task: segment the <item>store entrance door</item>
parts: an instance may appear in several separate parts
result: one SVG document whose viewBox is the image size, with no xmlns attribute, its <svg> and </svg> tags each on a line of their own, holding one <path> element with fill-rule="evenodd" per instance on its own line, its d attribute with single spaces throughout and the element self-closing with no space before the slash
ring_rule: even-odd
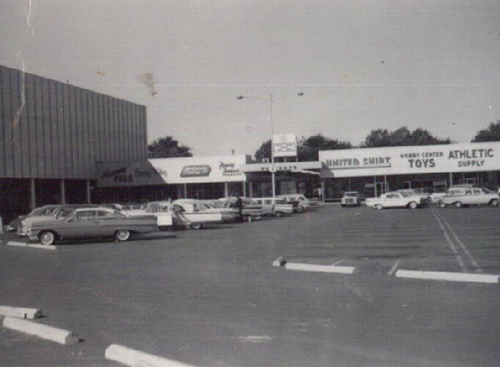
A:
<svg viewBox="0 0 500 367">
<path fill-rule="evenodd" d="M 377 182 L 375 186 L 375 196 L 379 196 L 389 191 L 389 186 L 388 182 Z"/>
</svg>

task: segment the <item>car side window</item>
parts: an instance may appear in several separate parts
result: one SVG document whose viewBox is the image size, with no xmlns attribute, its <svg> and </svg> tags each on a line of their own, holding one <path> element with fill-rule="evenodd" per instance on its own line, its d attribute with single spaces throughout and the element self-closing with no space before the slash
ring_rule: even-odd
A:
<svg viewBox="0 0 500 367">
<path fill-rule="evenodd" d="M 86 221 L 95 219 L 96 215 L 97 214 L 93 211 L 83 211 L 77 213 L 76 218 L 79 221 Z"/>
<path fill-rule="evenodd" d="M 111 213 L 104 211 L 99 211 L 98 210 L 97 215 L 99 219 L 108 218 L 113 218 L 116 216 L 112 213 Z"/>
</svg>

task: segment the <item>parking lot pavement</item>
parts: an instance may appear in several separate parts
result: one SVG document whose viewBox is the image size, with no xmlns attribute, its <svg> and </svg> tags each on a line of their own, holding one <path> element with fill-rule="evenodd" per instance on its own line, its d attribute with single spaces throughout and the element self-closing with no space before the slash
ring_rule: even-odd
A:
<svg viewBox="0 0 500 367">
<path fill-rule="evenodd" d="M 199 231 L 164 232 L 142 236 L 125 243 L 105 241 L 61 245 L 56 252 L 0 246 L 0 304 L 42 308 L 47 316 L 44 323 L 76 332 L 85 342 L 71 346 L 61 346 L 8 331 L 0 333 L 0 365 L 47 366 L 59 365 L 72 366 L 118 366 L 113 362 L 104 361 L 104 348 L 114 343 L 197 366 L 438 366 L 494 366 L 500 358 L 500 317 L 498 313 L 499 285 L 461 283 L 400 279 L 387 274 L 395 267 L 413 270 L 499 273 L 499 232 L 494 220 L 499 208 L 384 210 L 327 206 L 305 214 L 256 222 L 215 226 Z M 311 264 L 356 266 L 360 273 L 349 275 L 291 271 L 271 265 L 281 255 L 289 261 Z"/>
</svg>

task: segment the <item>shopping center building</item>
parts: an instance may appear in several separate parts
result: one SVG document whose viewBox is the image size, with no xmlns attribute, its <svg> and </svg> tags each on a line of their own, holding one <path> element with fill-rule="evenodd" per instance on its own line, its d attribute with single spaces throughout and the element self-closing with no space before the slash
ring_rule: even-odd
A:
<svg viewBox="0 0 500 367">
<path fill-rule="evenodd" d="M 6 221 L 17 215 L 28 212 L 32 208 L 47 204 L 68 203 L 83 203 L 92 201 L 95 195 L 96 173 L 96 162 L 117 161 L 125 160 L 129 162 L 146 160 L 147 151 L 146 107 L 68 84 L 45 78 L 6 67 L 0 65 L 0 193 L 1 197 L 0 216 Z"/>
<path fill-rule="evenodd" d="M 300 193 L 311 196 L 318 192 L 325 201 L 338 201 L 343 192 L 356 190 L 368 197 L 401 188 L 419 188 L 431 191 L 444 189 L 454 184 L 472 184 L 496 189 L 500 181 L 500 142 L 333 150 L 319 152 L 319 160 L 315 162 L 296 162 L 297 146 L 294 133 L 282 135 L 283 141 L 276 143 L 274 162 L 257 162 L 247 155 L 147 159 L 147 132 L 146 107 L 64 83 L 0 66 L 0 193 L 1 197 L 0 216 L 6 221 L 33 208 L 47 204 L 101 202 L 127 203 L 184 198 L 213 199 L 230 196 L 272 197 L 272 173 L 274 172 L 276 194 Z"/>
</svg>

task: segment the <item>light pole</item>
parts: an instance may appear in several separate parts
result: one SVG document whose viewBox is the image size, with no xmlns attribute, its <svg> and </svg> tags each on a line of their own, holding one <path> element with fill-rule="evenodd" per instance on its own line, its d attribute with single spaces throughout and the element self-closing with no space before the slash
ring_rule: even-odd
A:
<svg viewBox="0 0 500 367">
<path fill-rule="evenodd" d="M 288 97 L 288 94 L 284 94 L 276 95 L 270 94 L 268 95 L 270 106 L 270 113 L 271 135 L 271 168 L 272 190 L 272 197 L 275 198 L 276 196 L 276 183 L 275 172 L 274 147 L 273 143 L 274 135 L 273 109 L 273 102 L 281 98 Z M 246 96 L 240 95 L 236 98 L 240 100 L 246 98 L 263 99 L 263 97 L 255 96 Z M 300 97 L 304 95 L 303 91 L 293 95 Z"/>
</svg>

